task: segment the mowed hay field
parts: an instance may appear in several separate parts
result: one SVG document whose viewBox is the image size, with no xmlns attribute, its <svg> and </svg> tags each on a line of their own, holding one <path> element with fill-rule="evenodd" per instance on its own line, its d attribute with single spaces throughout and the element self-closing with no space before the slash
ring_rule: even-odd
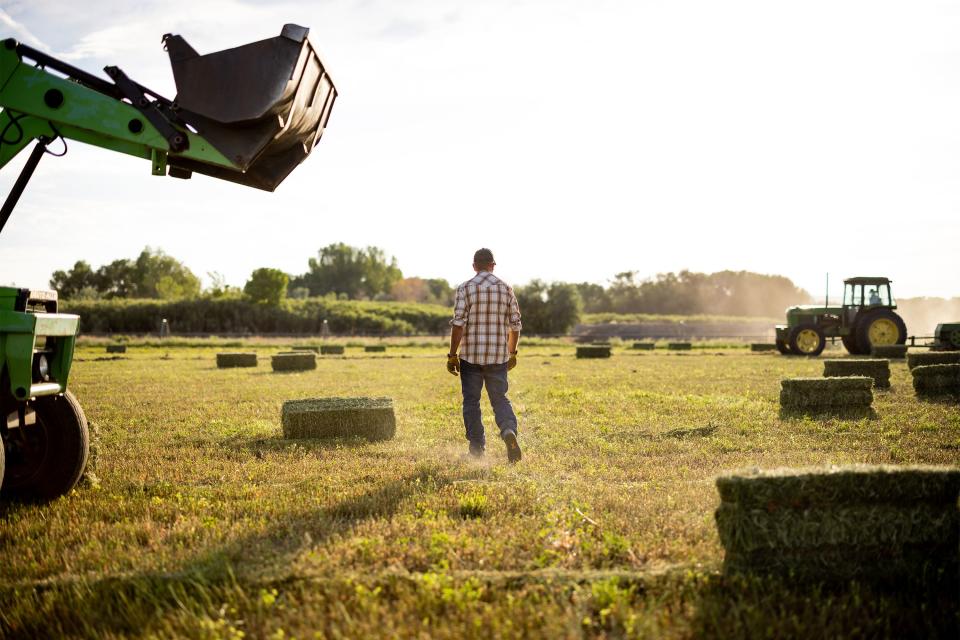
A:
<svg viewBox="0 0 960 640">
<path fill-rule="evenodd" d="M 348 345 L 344 356 L 318 356 L 315 371 L 272 373 L 269 357 L 290 345 L 258 340 L 234 346 L 202 341 L 129 347 L 122 359 L 108 359 L 101 344 L 81 343 L 70 385 L 99 433 L 97 482 L 46 506 L 6 505 L 0 527 L 0 637 L 397 638 L 546 637 L 958 637 L 957 592 L 883 591 L 864 585 L 824 586 L 721 575 L 722 552 L 713 517 L 720 500 L 713 479 L 725 469 L 853 463 L 956 464 L 960 456 L 960 413 L 956 405 L 916 400 L 905 363 L 891 362 L 891 390 L 875 392 L 874 415 L 855 419 L 780 416 L 780 379 L 822 375 L 823 361 L 750 352 L 746 347 L 640 352 L 615 344 L 611 359 L 576 359 L 574 345 L 546 342 L 521 344 L 520 362 L 509 378 L 525 453 L 521 464 L 509 466 L 484 397 L 489 452 L 482 463 L 466 458 L 458 381 L 445 371 L 446 345 L 439 340 L 430 345 L 392 344 L 384 355 Z M 326 396 L 387 396 L 394 399 L 396 438 L 385 442 L 283 440 L 280 410 L 285 400 Z M 258 368 L 217 369 L 215 353 L 238 348 L 259 353 Z"/>
</svg>

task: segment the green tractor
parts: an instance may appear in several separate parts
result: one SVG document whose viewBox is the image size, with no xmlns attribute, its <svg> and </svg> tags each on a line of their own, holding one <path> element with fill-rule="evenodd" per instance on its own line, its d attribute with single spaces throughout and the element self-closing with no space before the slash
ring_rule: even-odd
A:
<svg viewBox="0 0 960 640">
<path fill-rule="evenodd" d="M 105 67 L 107 81 L 9 38 L 0 42 L 0 169 L 29 144 L 36 143 L 0 211 L 1 232 L 42 156 L 64 154 L 70 139 L 150 161 L 152 174 L 186 179 L 197 173 L 272 192 L 314 149 L 327 123 L 338 92 L 303 27 L 287 24 L 279 36 L 201 56 L 180 36 L 167 34 L 162 40 L 170 59 L 178 94 L 172 102 L 131 79 L 116 66 Z M 85 470 L 88 454 L 88 425 L 82 409 L 67 387 L 80 317 L 59 312 L 57 293 L 0 286 L 0 495 L 8 499 L 49 500 L 71 491 Z"/>
<path fill-rule="evenodd" d="M 844 346 L 850 354 L 870 354 L 872 346 L 906 344 L 907 331 L 904 321 L 894 310 L 897 306 L 891 292 L 889 279 L 881 277 L 856 277 L 844 280 L 844 296 L 842 306 L 816 305 L 802 305 L 789 308 L 787 312 L 786 324 L 776 325 L 776 345 L 781 354 L 816 356 L 822 352 L 828 339 L 840 338 Z"/>
</svg>

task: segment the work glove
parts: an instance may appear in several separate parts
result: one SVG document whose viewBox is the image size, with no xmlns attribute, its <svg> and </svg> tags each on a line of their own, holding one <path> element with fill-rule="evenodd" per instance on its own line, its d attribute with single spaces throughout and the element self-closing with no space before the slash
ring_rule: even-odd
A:
<svg viewBox="0 0 960 640">
<path fill-rule="evenodd" d="M 517 351 L 510 354 L 509 359 L 507 363 L 507 371 L 510 371 L 516 367 L 517 363 Z"/>
<path fill-rule="evenodd" d="M 448 372 L 455 376 L 459 376 L 460 366 L 460 362 L 459 358 L 457 354 L 448 354 L 447 367 Z"/>
</svg>

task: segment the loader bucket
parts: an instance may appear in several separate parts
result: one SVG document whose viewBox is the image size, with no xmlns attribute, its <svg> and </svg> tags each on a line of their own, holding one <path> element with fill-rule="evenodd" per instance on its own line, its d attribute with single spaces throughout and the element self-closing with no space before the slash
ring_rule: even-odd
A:
<svg viewBox="0 0 960 640">
<path fill-rule="evenodd" d="M 200 173 L 272 192 L 311 151 L 323 133 L 337 95 L 336 87 L 307 36 L 308 28 L 290 24 L 284 26 L 280 36 L 201 56 L 180 36 L 167 34 L 164 38 L 178 92 L 175 101 L 179 117 L 208 142 L 236 165 L 236 171 L 171 154 L 167 161 L 172 168 Z"/>
</svg>

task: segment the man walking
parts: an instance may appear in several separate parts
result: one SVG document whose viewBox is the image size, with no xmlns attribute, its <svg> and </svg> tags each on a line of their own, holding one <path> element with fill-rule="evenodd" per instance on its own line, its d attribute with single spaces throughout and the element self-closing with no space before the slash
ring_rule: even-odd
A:
<svg viewBox="0 0 960 640">
<path fill-rule="evenodd" d="M 452 327 L 447 369 L 452 375 L 460 375 L 463 399 L 463 415 L 470 454 L 476 457 L 483 456 L 485 449 L 485 435 L 480 406 L 481 392 L 485 385 L 501 437 L 506 444 L 508 459 L 511 463 L 519 462 L 522 454 L 517 438 L 517 420 L 508 396 L 508 372 L 517 365 L 517 349 L 521 327 L 519 307 L 512 288 L 492 273 L 496 264 L 492 252 L 484 247 L 474 254 L 473 265 L 476 276 L 460 285 L 457 290 L 453 317 L 450 323 Z"/>
</svg>

